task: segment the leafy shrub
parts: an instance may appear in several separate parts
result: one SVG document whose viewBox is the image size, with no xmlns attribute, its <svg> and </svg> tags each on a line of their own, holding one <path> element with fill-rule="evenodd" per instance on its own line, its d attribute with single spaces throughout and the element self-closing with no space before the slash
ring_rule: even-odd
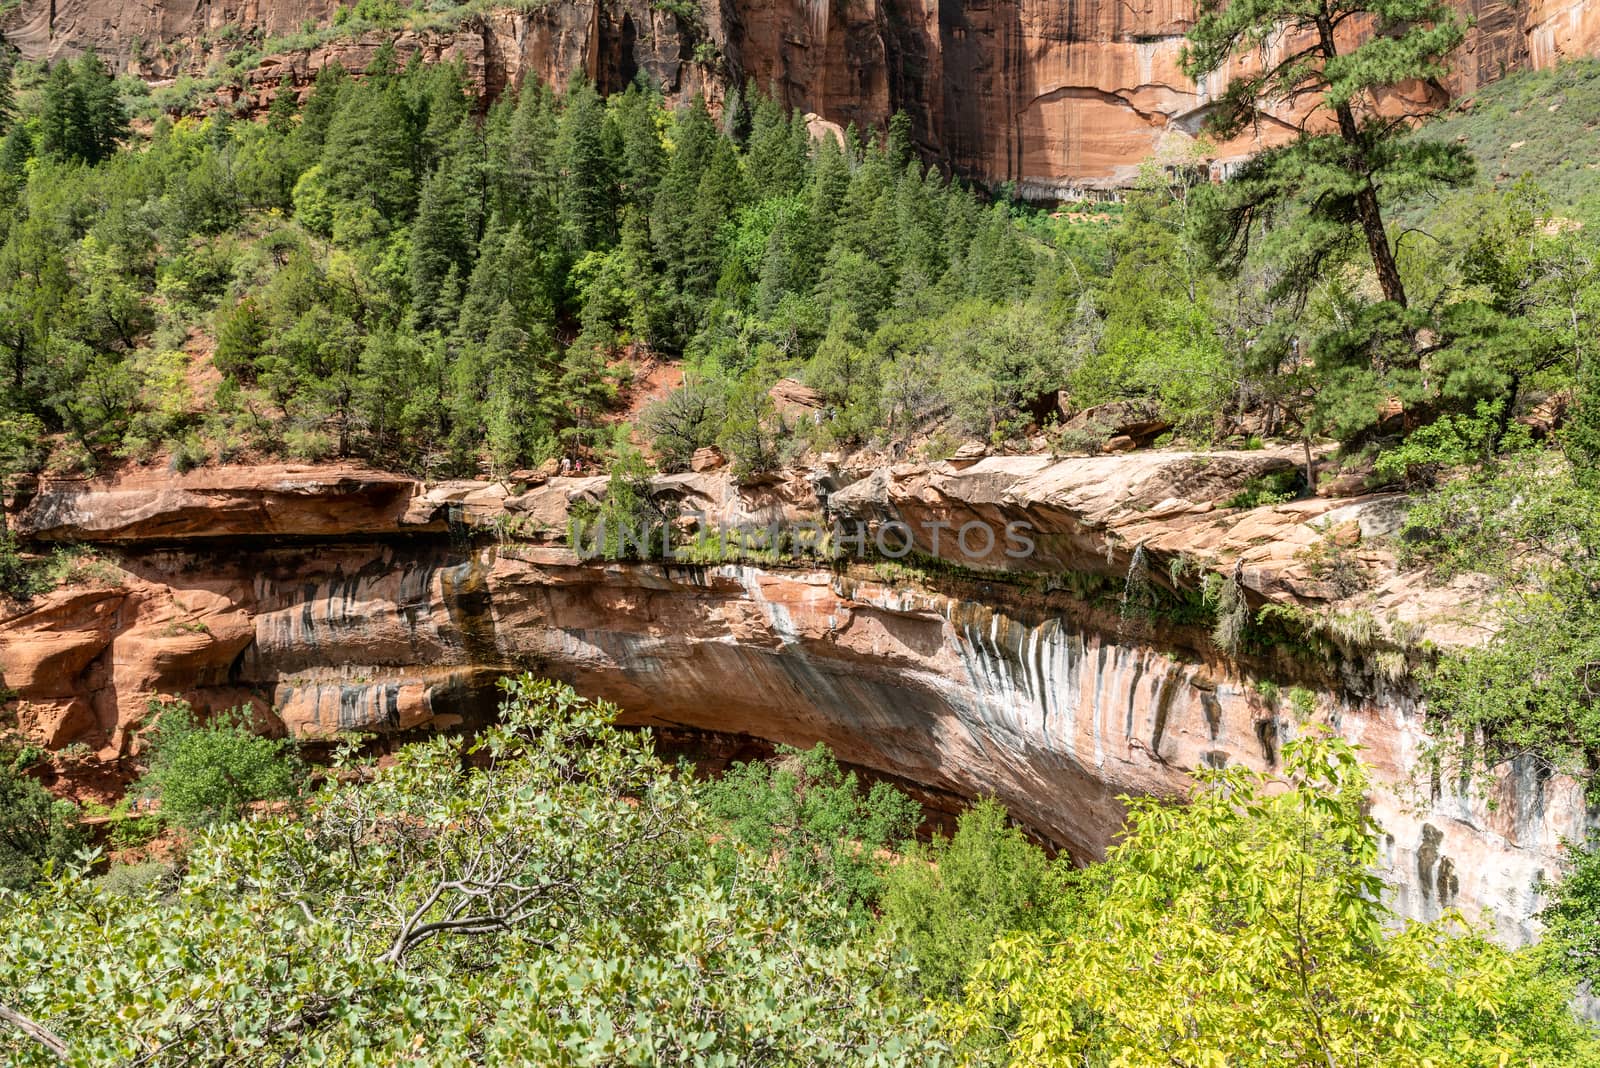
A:
<svg viewBox="0 0 1600 1068">
<path fill-rule="evenodd" d="M 686 469 L 696 450 L 715 443 L 724 419 L 724 397 L 720 388 L 711 383 L 695 383 L 676 390 L 647 409 L 643 417 L 643 424 L 650 437 L 651 446 L 661 470 L 668 472 Z"/>
<path fill-rule="evenodd" d="M 864 790 L 855 773 L 843 771 L 826 746 L 819 744 L 808 751 L 781 746 L 775 763 L 756 761 L 737 765 L 705 791 L 708 810 L 727 821 L 734 839 L 759 852 L 775 854 L 794 884 L 816 887 L 840 901 L 851 915 L 863 920 L 881 891 L 885 862 L 878 851 L 899 844 L 913 832 L 920 816 L 916 804 L 888 783 L 878 782 Z"/>
<path fill-rule="evenodd" d="M 661 555 L 670 533 L 670 514 L 654 501 L 651 494 L 651 469 L 636 450 L 626 446 L 612 460 L 605 496 L 598 504 L 575 508 L 568 513 L 571 523 L 570 534 L 586 554 L 599 555 L 609 559 L 650 559 Z"/>
<path fill-rule="evenodd" d="M 1243 488 L 1226 502 L 1225 507 L 1243 509 L 1272 506 L 1294 500 L 1299 494 L 1299 471 L 1280 471 L 1249 479 Z"/>
<path fill-rule="evenodd" d="M 1502 444 L 1501 414 L 1506 402 L 1480 401 L 1473 414 L 1445 415 L 1410 434 L 1400 446 L 1385 451 L 1377 459 L 1374 472 L 1383 481 L 1402 481 L 1409 486 L 1432 486 L 1446 469 L 1491 461 Z"/>
<path fill-rule="evenodd" d="M 526 677 L 510 682 L 499 722 L 474 739 L 442 737 L 406 747 L 384 766 L 354 765 L 361 783 L 331 781 L 300 814 L 277 813 L 199 832 L 170 902 L 148 893 L 112 900 L 80 878 L 0 907 L 0 974 L 6 977 L 6 1006 L 51 1028 L 86 1068 L 125 1065 L 130 1048 L 154 1064 L 466 1064 L 854 1065 L 943 1064 L 930 1012 L 898 995 L 899 967 L 880 944 L 818 942 L 809 933 L 838 926 L 838 906 L 812 887 L 786 884 L 765 855 L 715 849 L 694 783 L 660 764 L 646 735 L 614 727 L 615 709 Z M 0 1059 L 19 1068 L 60 1064 L 55 1056 L 8 1027 L 0 1030 Z"/>
<path fill-rule="evenodd" d="M 293 797 L 298 787 L 298 774 L 288 740 L 263 738 L 251 729 L 248 708 L 228 710 L 202 722 L 186 702 L 151 702 L 150 711 L 159 717 L 148 735 L 150 747 L 149 769 L 136 788 L 159 797 L 163 818 L 182 826 L 197 827 L 237 819 L 251 802 Z"/>
<path fill-rule="evenodd" d="M 882 922 L 918 967 L 919 987 L 930 997 L 954 998 L 985 956 L 996 938 L 1005 933 L 1034 930 L 1049 920 L 1052 906 L 1061 889 L 1042 850 L 1026 840 L 997 801 L 985 798 L 961 815 L 953 837 L 936 837 L 929 847 L 915 847 L 888 871 L 882 898 Z"/>
<path fill-rule="evenodd" d="M 142 897 L 154 891 L 173 875 L 172 865 L 157 861 L 142 861 L 131 864 L 116 864 L 96 880 L 96 885 L 105 894 L 122 897 Z"/>
<path fill-rule="evenodd" d="M 1384 831 L 1370 817 L 1367 773 L 1348 742 L 1314 734 L 1285 745 L 1281 776 L 1236 768 L 1200 770 L 1198 787 L 1186 803 L 1130 797 L 1127 826 L 1105 861 L 1072 876 L 1074 899 L 1047 928 L 999 938 L 950 1015 L 958 1040 L 999 1057 L 974 1061 L 1034 1066 L 1115 1064 L 1123 1066 L 1373 1064 L 1404 1066 L 1594 1065 L 1600 1053 L 1593 1030 L 1568 1013 L 1571 983 L 1549 979 L 1454 914 L 1432 923 L 1406 923 L 1391 913 L 1377 868 Z"/>
<path fill-rule="evenodd" d="M 1534 454 L 1524 454 L 1447 482 L 1411 509 L 1402 536 L 1407 562 L 1429 564 L 1440 578 L 1468 572 L 1493 579 L 1499 590 L 1487 606 L 1502 623 L 1493 643 L 1446 652 L 1422 682 L 1430 714 L 1452 721 L 1453 729 L 1435 733 L 1435 757 L 1465 774 L 1518 758 L 1587 778 L 1592 797 L 1600 796 L 1600 781 L 1591 770 L 1600 766 L 1600 710 L 1594 697 L 1594 665 L 1600 661 L 1600 491 L 1588 470 Z"/>
<path fill-rule="evenodd" d="M 67 863 L 84 844 L 84 838 L 76 820 L 75 806 L 55 798 L 36 782 L 21 773 L 14 764 L 0 763 L 0 888 L 25 889 L 34 884 L 50 868 L 59 874 Z"/>
<path fill-rule="evenodd" d="M 0 530 L 0 591 L 7 596 L 20 601 L 26 601 L 39 592 L 37 569 L 22 554 L 15 536 L 8 530 Z"/>
</svg>

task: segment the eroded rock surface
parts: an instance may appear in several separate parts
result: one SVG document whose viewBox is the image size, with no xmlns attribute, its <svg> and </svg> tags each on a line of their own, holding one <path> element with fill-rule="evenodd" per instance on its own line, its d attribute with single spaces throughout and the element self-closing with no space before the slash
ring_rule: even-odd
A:
<svg viewBox="0 0 1600 1068">
<path fill-rule="evenodd" d="M 992 794 L 1080 859 L 1100 854 L 1121 822 L 1121 793 L 1181 794 L 1193 768 L 1234 763 L 1274 767 L 1284 743 L 1312 726 L 1261 697 L 1261 680 L 1316 689 L 1315 716 L 1364 745 L 1382 786 L 1373 803 L 1389 834 L 1386 859 L 1403 912 L 1427 917 L 1451 905 L 1492 916 L 1509 941 L 1531 936 L 1539 872 L 1553 871 L 1561 837 L 1581 834 L 1586 814 L 1578 786 L 1516 766 L 1486 789 L 1413 783 L 1425 742 L 1423 713 L 1402 684 L 1388 682 L 1354 646 L 1316 664 L 1285 648 L 1238 662 L 1219 656 L 1195 624 L 1126 616 L 1116 603 L 1120 579 L 1141 547 L 1163 574 L 1180 555 L 1191 583 L 1207 572 L 1235 575 L 1252 600 L 1313 611 L 1400 611 L 1446 641 L 1462 597 L 1399 574 L 1370 536 L 1393 526 L 1396 499 L 1312 500 L 1245 510 L 1225 507 L 1250 480 L 1292 461 L 1257 451 L 1231 454 L 1142 453 L 1094 458 L 980 457 L 945 465 L 815 471 L 754 488 L 737 487 L 724 468 L 658 479 L 656 495 L 700 512 L 706 525 L 836 520 L 872 540 L 885 524 L 1032 523 L 1039 552 L 1028 560 L 967 561 L 948 540 L 917 567 L 585 562 L 557 541 L 571 503 L 603 494 L 604 478 L 554 478 L 532 488 L 468 481 L 427 486 L 354 468 L 219 469 L 102 483 L 45 483 L 17 524 L 39 539 L 115 545 L 120 571 L 92 587 L 62 588 L 0 622 L 0 668 L 23 727 L 45 745 L 89 744 L 109 760 L 136 748 L 151 696 L 180 694 L 205 709 L 251 703 L 299 738 L 326 738 L 342 730 L 441 729 L 493 713 L 495 677 L 514 669 L 550 674 L 620 703 L 634 722 L 738 733 L 802 745 L 826 740 L 844 759 L 959 795 Z M 1360 594 L 1336 599 L 1312 576 L 1303 548 L 1332 538 L 1362 554 L 1375 582 Z"/>
</svg>

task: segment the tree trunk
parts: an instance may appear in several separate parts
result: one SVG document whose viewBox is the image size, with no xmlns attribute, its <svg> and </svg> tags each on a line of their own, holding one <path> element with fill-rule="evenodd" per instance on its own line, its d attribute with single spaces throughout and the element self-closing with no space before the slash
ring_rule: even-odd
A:
<svg viewBox="0 0 1600 1068">
<path fill-rule="evenodd" d="M 1375 190 L 1368 179 L 1364 189 L 1358 198 L 1357 209 L 1369 250 L 1385 299 L 1405 308 L 1407 301 L 1402 282 L 1393 253 L 1388 244 L 1386 232 Z"/>
<path fill-rule="evenodd" d="M 1360 145 L 1360 133 L 1352 110 L 1348 104 L 1341 104 L 1336 109 L 1341 137 L 1353 151 L 1354 161 L 1362 170 L 1363 187 L 1357 195 L 1356 210 L 1384 298 L 1405 308 L 1407 302 L 1403 285 L 1393 253 L 1389 245 L 1380 205 L 1369 175 L 1365 173 L 1366 159 Z"/>
<path fill-rule="evenodd" d="M 1357 193 L 1356 210 L 1384 298 L 1405 308 L 1407 303 L 1402 281 L 1387 236 L 1375 188 L 1372 183 L 1367 159 L 1361 144 L 1360 132 L 1351 105 L 1346 101 L 1335 107 L 1340 137 L 1352 151 L 1352 163 L 1362 179 L 1362 189 Z M 1320 44 L 1325 60 L 1334 60 L 1338 54 L 1331 20 L 1325 16 L 1318 20 Z"/>
</svg>

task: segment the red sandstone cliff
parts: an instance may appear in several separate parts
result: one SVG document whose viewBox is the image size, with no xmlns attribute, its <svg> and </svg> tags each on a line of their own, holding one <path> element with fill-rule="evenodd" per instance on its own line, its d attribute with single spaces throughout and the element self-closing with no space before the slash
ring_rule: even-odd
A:
<svg viewBox="0 0 1600 1068">
<path fill-rule="evenodd" d="M 907 110 L 926 155 L 961 172 L 1044 196 L 1129 181 L 1152 152 L 1182 145 L 1197 129 L 1227 73 L 1197 87 L 1178 71 L 1178 54 L 1193 10 L 1188 0 L 936 0 L 702 0 L 699 17 L 686 20 L 645 0 L 559 0 L 528 12 L 501 10 L 472 17 L 459 26 L 402 35 L 401 50 L 464 60 L 477 83 L 490 92 L 529 76 L 557 83 L 581 69 L 605 89 L 622 85 L 643 69 L 670 94 L 719 96 L 724 82 L 748 79 L 777 91 L 786 104 L 836 122 L 881 127 L 896 108 Z M 241 41 L 267 42 L 329 20 L 335 0 L 181 0 L 130 5 L 106 0 L 25 0 L 0 25 L 6 37 L 29 58 L 55 57 L 91 47 L 152 80 L 197 72 Z M 1461 13 L 1476 23 L 1448 87 L 1416 87 L 1408 103 L 1436 103 L 1514 70 L 1600 52 L 1600 5 L 1593 0 L 1460 0 Z M 359 71 L 382 35 L 268 55 L 247 88 L 260 101 L 290 72 L 300 83 L 331 58 Z M 1224 162 L 1284 135 L 1287 128 L 1269 116 L 1258 135 L 1217 147 Z"/>
<path fill-rule="evenodd" d="M 1005 457 L 866 470 L 832 470 L 742 489 L 721 470 L 659 477 L 654 493 L 725 524 L 815 520 L 822 504 L 840 521 L 910 523 L 929 554 L 928 523 L 950 524 L 937 556 L 981 571 L 858 566 L 584 562 L 556 541 L 571 503 L 602 491 L 604 478 L 555 479 L 520 494 L 500 483 L 460 482 L 432 486 L 353 467 L 228 468 L 127 474 L 113 481 L 44 483 L 16 526 L 35 540 L 98 543 L 116 567 L 0 617 L 0 671 L 20 727 L 43 745 L 87 744 L 110 762 L 136 748 L 150 696 L 179 693 L 205 709 L 250 702 L 298 737 L 446 728 L 491 709 L 494 677 L 514 669 L 552 675 L 620 703 L 634 722 L 743 734 L 802 745 L 825 740 L 846 760 L 956 795 L 992 794 L 1081 859 L 1101 852 L 1121 820 L 1120 793 L 1180 793 L 1194 767 L 1238 762 L 1271 767 L 1285 741 L 1320 721 L 1361 743 L 1377 771 L 1374 810 L 1391 835 L 1385 862 L 1402 912 L 1427 917 L 1450 905 L 1488 912 L 1511 942 L 1530 936 L 1540 872 L 1554 872 L 1561 838 L 1582 835 L 1587 815 L 1578 784 L 1517 764 L 1488 783 L 1420 785 L 1426 718 L 1404 683 L 1406 644 L 1456 640 L 1466 589 L 1428 589 L 1396 569 L 1379 536 L 1397 523 L 1404 498 L 1314 499 L 1248 510 L 1225 505 L 1249 479 L 1293 465 L 1293 457 L 1261 451 L 1197 455 L 1155 452 L 1091 458 Z M 1368 619 L 1319 653 L 1279 646 L 1236 661 L 1217 655 L 1204 630 L 1167 617 L 1143 621 L 1120 612 L 1116 599 L 1142 556 L 1153 580 L 1199 582 L 1205 572 L 1235 575 L 1249 600 Z M 1031 523 L 1037 551 L 1023 561 L 965 559 L 948 531 L 970 521 Z M 1372 580 L 1358 594 L 1328 588 L 1308 550 L 1333 539 Z M 1310 686 L 1319 696 L 1311 714 L 1265 700 L 1262 681 Z"/>
</svg>

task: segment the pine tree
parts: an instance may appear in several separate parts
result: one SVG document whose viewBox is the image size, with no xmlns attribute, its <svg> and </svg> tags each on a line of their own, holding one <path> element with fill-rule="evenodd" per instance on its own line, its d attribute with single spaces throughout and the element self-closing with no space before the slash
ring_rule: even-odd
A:
<svg viewBox="0 0 1600 1068">
<path fill-rule="evenodd" d="M 385 37 L 374 53 L 372 60 L 368 63 L 365 72 L 368 81 L 381 86 L 385 85 L 399 74 L 400 67 L 393 37 Z"/>
<path fill-rule="evenodd" d="M 533 338 L 534 348 L 545 346 L 556 313 L 562 281 L 558 251 L 531 239 L 522 223 L 507 224 L 497 216 L 489 224 L 463 298 L 458 329 L 459 336 L 477 341 L 485 340 L 502 305 L 509 304 L 517 314 L 518 325 Z"/>
<path fill-rule="evenodd" d="M 419 462 L 437 444 L 444 431 L 444 411 L 440 370 L 441 355 L 436 346 L 429 346 L 408 332 L 384 329 L 371 335 L 361 353 L 356 405 L 380 456 L 392 458 L 404 467 L 420 466 Z"/>
<path fill-rule="evenodd" d="M 466 207 L 457 172 L 449 166 L 442 166 L 428 179 L 421 194 L 418 213 L 410 232 L 411 249 L 409 263 L 411 298 L 420 326 L 441 325 L 432 319 L 446 277 L 453 272 L 459 278 L 469 267 L 470 247 L 466 230 Z"/>
<path fill-rule="evenodd" d="M 528 456 L 535 443 L 550 436 L 549 414 L 552 406 L 551 383 L 548 368 L 535 358 L 530 348 L 531 339 L 518 323 L 518 314 L 508 303 L 498 311 L 484 343 L 482 360 L 488 376 L 483 416 L 485 444 L 494 473 L 502 475 L 517 466 Z"/>
<path fill-rule="evenodd" d="M 607 366 L 612 337 L 610 327 L 600 322 L 585 322 L 583 331 L 563 355 L 555 393 L 556 409 L 562 413 L 560 436 L 568 452 L 575 453 L 596 447 L 600 441 L 601 420 L 616 398 L 615 378 Z"/>
<path fill-rule="evenodd" d="M 0 131 L 10 131 L 16 118 L 15 93 L 13 84 L 14 62 L 13 54 L 8 47 L 0 47 Z"/>
<path fill-rule="evenodd" d="M 424 173 L 435 166 L 455 141 L 457 132 L 468 117 L 470 106 L 465 71 L 459 59 L 453 62 L 421 65 L 419 52 L 414 59 L 415 71 L 408 71 L 407 80 L 414 86 L 409 108 L 417 134 L 417 168 Z"/>
<path fill-rule="evenodd" d="M 913 158 L 914 148 L 911 118 L 905 112 L 897 110 L 890 118 L 885 153 L 890 167 L 897 172 L 903 172 Z"/>
<path fill-rule="evenodd" d="M 33 139 L 26 124 L 19 123 L 12 126 L 0 143 L 0 173 L 19 180 L 23 175 L 26 164 L 33 155 Z"/>
<path fill-rule="evenodd" d="M 293 131 L 299 112 L 299 103 L 292 76 L 287 73 L 281 81 L 269 107 L 267 126 L 274 133 L 280 136 L 286 136 Z"/>
<path fill-rule="evenodd" d="M 809 212 L 814 228 L 807 236 L 805 254 L 813 268 L 820 271 L 822 255 L 833 242 L 835 225 L 851 181 L 849 167 L 838 141 L 830 135 L 825 135 L 819 143 L 813 163 L 810 189 L 808 190 Z"/>
<path fill-rule="evenodd" d="M 919 290 L 935 283 L 943 272 L 945 265 L 942 242 L 943 224 L 939 209 L 942 200 L 936 171 L 929 169 L 925 175 L 920 162 L 912 161 L 904 165 L 894 192 L 896 251 L 903 287 L 907 278 L 915 279 L 914 288 Z"/>
<path fill-rule="evenodd" d="M 866 341 L 852 312 L 841 305 L 836 307 L 828 329 L 808 369 L 808 380 L 827 400 L 831 410 L 830 429 L 839 440 L 853 443 L 861 440 L 877 420 L 876 402 L 880 383 L 880 368 L 865 348 Z"/>
<path fill-rule="evenodd" d="M 339 110 L 340 98 L 349 85 L 347 74 L 340 63 L 333 61 L 319 69 L 304 107 L 302 119 L 297 131 L 298 137 L 313 158 L 321 155 L 327 132 Z"/>
<path fill-rule="evenodd" d="M 213 362 L 218 370 L 239 380 L 249 382 L 254 380 L 257 366 L 266 350 L 269 334 L 268 322 L 255 298 L 247 296 L 221 317 L 217 330 L 217 339 Z"/>
<path fill-rule="evenodd" d="M 711 160 L 717 141 L 717 133 L 702 98 L 697 97 L 692 105 L 679 111 L 675 117 L 671 137 L 673 148 L 665 174 L 656 192 L 651 217 L 651 231 L 658 258 L 666 264 L 679 286 L 688 273 L 683 257 L 689 244 L 702 175 Z"/>
<path fill-rule="evenodd" d="M 605 145 L 605 106 L 597 92 L 586 81 L 576 81 L 569 89 L 555 145 L 555 160 L 560 179 L 559 209 L 565 244 L 573 253 L 608 247 L 615 239 L 616 215 L 615 178 Z"/>
<path fill-rule="evenodd" d="M 762 95 L 757 101 L 746 156 L 746 170 L 750 187 L 763 197 L 783 195 L 799 191 L 805 179 L 806 142 L 797 143 L 793 137 L 789 119 L 775 101 Z"/>
<path fill-rule="evenodd" d="M 1465 35 L 1445 0 L 1203 0 L 1182 59 L 1185 73 L 1199 82 L 1227 66 L 1232 78 L 1208 121 L 1218 137 L 1229 138 L 1256 122 L 1261 101 L 1285 102 L 1292 108 L 1317 93 L 1314 109 L 1332 114 L 1335 132 L 1317 133 L 1316 115 L 1297 121 L 1301 132 L 1291 143 L 1257 154 L 1221 187 L 1199 189 L 1202 243 L 1227 272 L 1237 273 L 1259 233 L 1281 218 L 1289 221 L 1274 243 L 1285 272 L 1275 291 L 1305 293 L 1346 250 L 1357 232 L 1364 242 L 1385 299 L 1404 306 L 1407 299 L 1383 218 L 1383 200 L 1396 201 L 1441 184 L 1457 184 L 1469 178 L 1473 167 L 1464 146 L 1406 137 L 1406 127 L 1376 113 L 1377 95 L 1406 81 L 1434 82 L 1448 73 L 1446 59 Z M 1347 27 L 1361 27 L 1362 42 L 1350 48 L 1339 41 Z M 1234 57 L 1268 57 L 1260 66 L 1230 66 Z"/>
<path fill-rule="evenodd" d="M 620 145 L 620 174 L 623 198 L 630 205 L 641 211 L 648 217 L 656 188 L 666 168 L 666 155 L 657 124 L 659 100 L 655 94 L 642 89 L 635 82 L 620 96 L 612 98 L 609 117 L 616 127 L 616 138 Z"/>
<path fill-rule="evenodd" d="M 120 93 L 110 72 L 94 52 L 85 52 L 76 62 L 73 74 L 82 99 L 87 130 L 85 160 L 94 163 L 110 158 L 129 133 L 128 119 L 120 98 Z"/>
<path fill-rule="evenodd" d="M 794 249 L 794 234 L 809 228 L 809 218 L 803 209 L 790 218 L 782 220 L 773 228 L 761 263 L 755 302 L 758 313 L 764 317 L 770 317 L 784 297 L 792 293 L 811 289 L 812 280 L 804 277 Z"/>
<path fill-rule="evenodd" d="M 335 200 L 335 237 L 350 240 L 383 233 L 408 218 L 416 200 L 415 152 L 408 117 L 396 86 L 369 82 L 356 85 L 341 93 L 337 112 L 328 128 L 321 163 L 325 186 Z"/>
<path fill-rule="evenodd" d="M 41 93 L 39 124 L 39 149 L 45 157 L 63 160 L 87 160 L 93 150 L 93 138 L 90 131 L 87 105 L 71 64 L 63 60 L 51 67 Z"/>
<path fill-rule="evenodd" d="M 694 210 L 682 253 L 688 284 L 686 290 L 705 296 L 710 294 L 721 271 L 723 231 L 743 200 L 743 190 L 738 157 L 730 141 L 720 137 L 716 142 L 711 159 L 702 176 L 697 190 Z"/>
</svg>

